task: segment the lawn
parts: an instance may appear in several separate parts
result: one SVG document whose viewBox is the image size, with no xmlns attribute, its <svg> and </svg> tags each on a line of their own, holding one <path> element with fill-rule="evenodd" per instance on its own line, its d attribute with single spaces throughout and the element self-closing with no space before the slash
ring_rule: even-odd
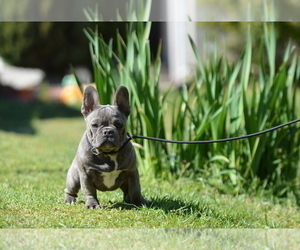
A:
<svg viewBox="0 0 300 250">
<path fill-rule="evenodd" d="M 24 119 L 9 121 L 5 119 L 5 127 L 1 122 L 0 139 L 1 160 L 0 171 L 0 225 L 2 236 L 9 236 L 16 229 L 120 229 L 157 229 L 173 228 L 186 229 L 233 229 L 300 228 L 300 212 L 293 197 L 289 197 L 279 202 L 274 202 L 274 199 L 249 195 L 233 195 L 219 193 L 202 180 L 181 179 L 169 181 L 154 178 L 141 171 L 141 179 L 142 191 L 145 197 L 154 203 L 149 207 L 136 208 L 130 205 L 122 203 L 122 191 L 99 193 L 99 198 L 105 208 L 98 210 L 89 210 L 85 208 L 83 195 L 80 192 L 78 204 L 70 206 L 64 203 L 64 196 L 63 192 L 67 170 L 75 154 L 78 143 L 85 128 L 84 122 L 79 112 L 72 110 L 73 117 L 55 117 L 55 112 L 50 116 L 38 115 L 43 118 L 35 118 L 24 123 Z M 187 231 L 178 231 L 180 235 L 186 237 Z M 158 235 L 162 231 L 155 231 Z M 27 233 L 33 231 L 21 231 Z"/>
</svg>

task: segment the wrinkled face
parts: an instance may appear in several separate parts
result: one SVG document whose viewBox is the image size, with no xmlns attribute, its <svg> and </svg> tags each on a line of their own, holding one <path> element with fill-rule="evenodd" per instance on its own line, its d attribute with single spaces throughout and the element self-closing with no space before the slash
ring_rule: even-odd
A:
<svg viewBox="0 0 300 250">
<path fill-rule="evenodd" d="M 94 148 L 99 152 L 97 153 L 106 152 L 118 151 L 123 144 L 126 138 L 126 132 L 125 127 L 127 119 L 130 113 L 129 96 L 128 90 L 124 85 L 120 85 L 116 91 L 114 101 L 114 105 L 101 105 L 99 101 L 99 97 L 97 91 L 92 85 L 88 85 L 85 89 L 83 97 L 83 103 L 81 109 L 81 111 L 85 119 L 87 126 L 87 135 L 92 146 Z"/>
<path fill-rule="evenodd" d="M 95 147 L 98 153 L 105 152 L 109 152 L 118 150 L 123 144 L 123 143 L 126 138 L 126 127 L 125 129 L 127 119 L 125 115 L 119 111 L 118 107 L 111 105 L 101 105 L 86 117 L 87 129 L 88 136 L 93 147 Z"/>
</svg>

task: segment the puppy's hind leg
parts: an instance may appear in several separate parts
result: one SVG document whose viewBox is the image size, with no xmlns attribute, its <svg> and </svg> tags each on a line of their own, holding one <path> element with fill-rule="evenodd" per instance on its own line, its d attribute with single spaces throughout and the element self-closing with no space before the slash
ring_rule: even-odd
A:
<svg viewBox="0 0 300 250">
<path fill-rule="evenodd" d="M 137 206 L 149 205 L 152 203 L 144 199 L 144 198 L 141 193 L 141 189 L 140 185 L 139 174 L 137 168 L 135 168 L 135 169 L 129 172 L 127 176 L 127 183 L 125 183 L 120 187 L 122 190 L 124 194 L 124 200 L 125 202 L 133 204 Z"/>
<path fill-rule="evenodd" d="M 79 174 L 77 166 L 74 161 L 73 162 L 69 170 L 68 170 L 66 183 L 65 196 L 65 202 L 71 204 L 75 203 L 76 201 L 77 193 L 79 192 L 80 186 L 80 181 Z"/>
<path fill-rule="evenodd" d="M 124 183 L 120 186 L 120 187 L 123 192 L 123 201 L 127 203 L 131 203 L 131 200 L 129 194 L 128 187 L 128 183 L 126 182 Z"/>
</svg>

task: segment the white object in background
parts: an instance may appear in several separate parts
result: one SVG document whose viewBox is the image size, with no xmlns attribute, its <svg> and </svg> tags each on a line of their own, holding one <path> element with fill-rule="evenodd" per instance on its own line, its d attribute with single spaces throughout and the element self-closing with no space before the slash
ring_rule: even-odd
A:
<svg viewBox="0 0 300 250">
<path fill-rule="evenodd" d="M 1 57 L 0 58 L 0 84 L 4 86 L 10 87 L 16 90 L 24 90 L 33 88 L 39 85 L 42 81 L 44 77 L 45 73 L 40 69 L 30 68 L 26 68 L 11 66 L 5 63 Z"/>
<path fill-rule="evenodd" d="M 196 36 L 196 25 L 193 21 L 196 15 L 196 0 L 167 0 L 166 11 L 167 9 L 167 46 L 168 50 L 167 54 L 168 60 L 168 66 L 169 76 L 170 80 L 176 84 L 180 84 L 185 77 L 189 74 L 191 65 L 195 62 L 191 47 L 189 42 L 188 35 L 190 35 L 194 40 Z"/>
</svg>

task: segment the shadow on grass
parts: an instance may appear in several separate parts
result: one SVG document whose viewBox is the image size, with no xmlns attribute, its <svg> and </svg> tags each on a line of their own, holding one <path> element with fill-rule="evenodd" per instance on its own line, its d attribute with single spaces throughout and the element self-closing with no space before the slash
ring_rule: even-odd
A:
<svg viewBox="0 0 300 250">
<path fill-rule="evenodd" d="M 58 117 L 74 117 L 81 116 L 79 109 L 72 108 L 64 105 L 58 102 L 49 102 L 37 101 L 30 103 L 23 103 L 6 99 L 0 98 L 0 130 L 24 134 L 35 134 L 36 130 L 32 124 L 33 119 L 46 119 Z"/>
<path fill-rule="evenodd" d="M 153 204 L 150 207 L 154 209 L 159 209 L 163 210 L 166 214 L 170 213 L 178 215 L 189 215 L 193 214 L 194 215 L 201 214 L 201 209 L 198 203 L 194 202 L 187 202 L 180 200 L 182 199 L 167 197 L 158 197 L 153 199 L 152 200 Z"/>
<path fill-rule="evenodd" d="M 182 215 L 190 215 L 192 214 L 200 217 L 204 209 L 200 207 L 199 204 L 191 202 L 185 202 L 179 199 L 176 199 L 165 197 L 160 198 L 158 197 L 156 198 L 151 199 L 151 204 L 147 207 L 151 209 L 158 209 L 163 210 L 166 214 L 173 213 L 171 214 Z M 134 205 L 120 202 L 113 204 L 106 208 L 122 209 L 126 209 L 128 210 L 133 209 L 137 209 L 138 208 Z"/>
</svg>

